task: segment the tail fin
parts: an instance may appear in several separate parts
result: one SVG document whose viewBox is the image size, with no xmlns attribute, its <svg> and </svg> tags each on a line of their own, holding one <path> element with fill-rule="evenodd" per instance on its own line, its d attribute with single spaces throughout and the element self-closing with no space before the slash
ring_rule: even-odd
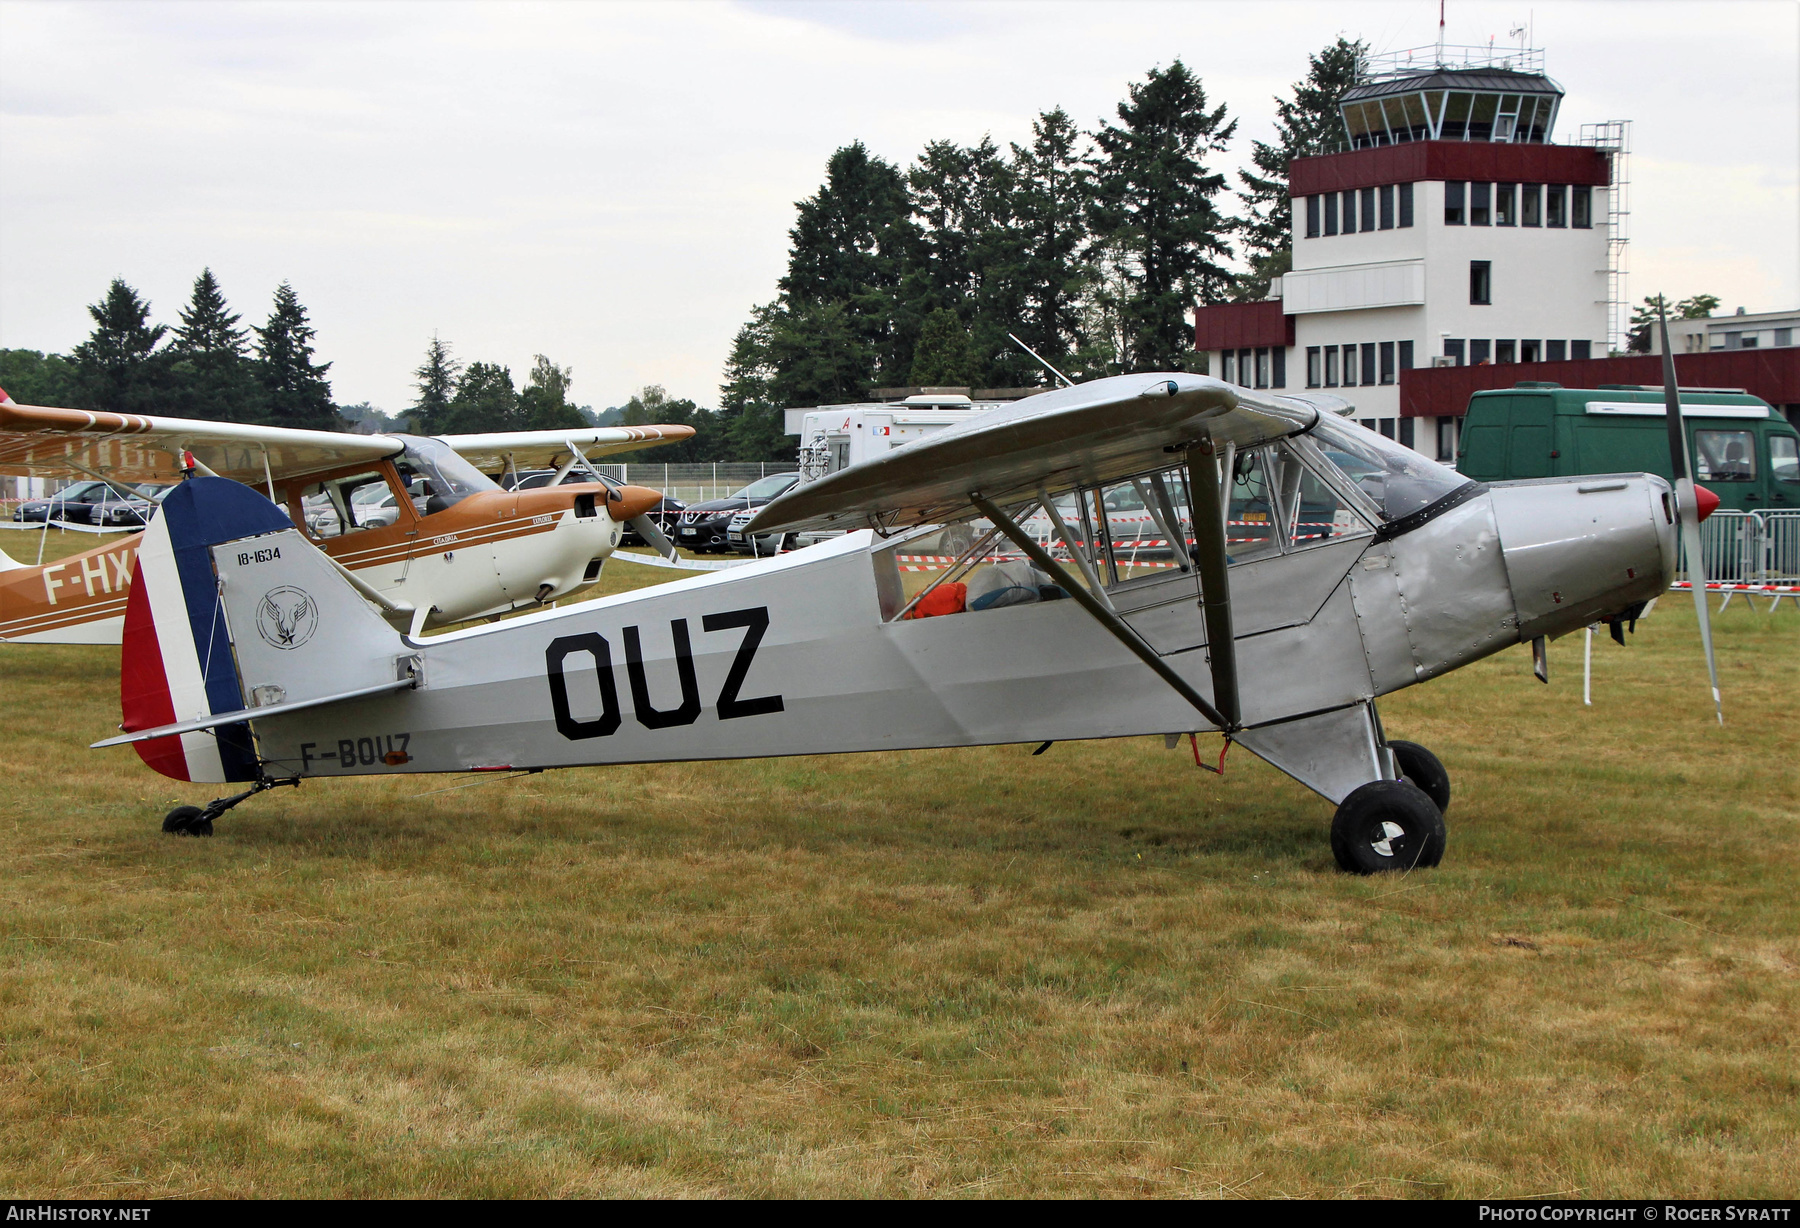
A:
<svg viewBox="0 0 1800 1228">
<path fill-rule="evenodd" d="M 130 733 L 216 716 L 328 697 L 377 679 L 391 682 L 405 641 L 372 610 L 330 561 L 299 533 L 282 510 L 248 487 L 221 477 L 194 477 L 171 493 L 146 532 L 136 562 L 123 633 L 121 680 L 122 727 Z M 146 764 L 175 779 L 216 782 L 257 780 L 262 772 L 250 724 L 244 721 L 170 734 L 133 743 Z"/>
</svg>

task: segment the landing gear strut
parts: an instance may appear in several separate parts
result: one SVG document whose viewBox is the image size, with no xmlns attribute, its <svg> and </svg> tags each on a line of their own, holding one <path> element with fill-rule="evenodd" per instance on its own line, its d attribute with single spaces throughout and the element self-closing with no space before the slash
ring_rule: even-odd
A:
<svg viewBox="0 0 1800 1228">
<path fill-rule="evenodd" d="M 210 837 L 214 834 L 213 820 L 253 796 L 267 790 L 285 786 L 299 787 L 300 777 L 274 779 L 263 776 L 249 790 L 227 797 L 214 799 L 205 808 L 186 805 L 176 807 L 167 814 L 162 825 L 162 831 L 167 834 Z"/>
</svg>

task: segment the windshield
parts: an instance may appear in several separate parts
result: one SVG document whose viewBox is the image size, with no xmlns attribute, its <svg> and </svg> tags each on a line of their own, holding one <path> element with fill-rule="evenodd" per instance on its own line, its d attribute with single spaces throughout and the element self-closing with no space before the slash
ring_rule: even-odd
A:
<svg viewBox="0 0 1800 1228">
<path fill-rule="evenodd" d="M 738 492 L 736 497 L 752 499 L 771 499 L 785 492 L 798 480 L 798 474 L 789 473 L 764 478 L 747 486 Z"/>
<path fill-rule="evenodd" d="M 1323 415 L 1309 434 L 1330 462 L 1376 505 L 1385 519 L 1392 521 L 1420 510 L 1469 483 L 1469 479 L 1424 457 L 1420 453 L 1355 423 Z"/>
<path fill-rule="evenodd" d="M 404 455 L 395 463 L 410 492 L 416 496 L 422 494 L 432 500 L 431 512 L 442 510 L 469 495 L 481 492 L 499 490 L 499 486 L 441 440 L 400 435 L 404 443 Z M 416 488 L 421 480 L 426 488 L 422 491 Z"/>
</svg>

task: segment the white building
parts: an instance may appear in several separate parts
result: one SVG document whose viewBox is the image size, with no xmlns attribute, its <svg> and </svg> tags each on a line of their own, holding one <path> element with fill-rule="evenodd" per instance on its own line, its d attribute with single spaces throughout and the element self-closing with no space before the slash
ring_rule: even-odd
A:
<svg viewBox="0 0 1800 1228">
<path fill-rule="evenodd" d="M 1676 354 L 1793 347 L 1800 332 L 1800 310 L 1766 313 L 1748 314 L 1740 307 L 1735 315 L 1683 320 L 1671 319 L 1668 323 L 1672 348 Z M 1651 353 L 1661 354 L 1660 330 L 1651 328 Z"/>
<path fill-rule="evenodd" d="M 1539 53 L 1515 54 L 1504 62 L 1441 66 L 1440 48 L 1427 48 L 1426 68 L 1408 67 L 1394 55 L 1342 101 L 1347 152 L 1295 160 L 1289 172 L 1293 205 L 1292 272 L 1279 280 L 1268 301 L 1197 308 L 1196 347 L 1209 352 L 1209 371 L 1253 388 L 1340 388 L 1367 425 L 1430 454 L 1453 456 L 1455 417 L 1446 414 L 1421 432 L 1401 401 L 1400 372 L 1416 366 L 1556 361 L 1605 356 L 1623 310 L 1621 203 L 1612 198 L 1615 165 L 1623 154 L 1623 125 L 1604 125 L 1581 146 L 1551 142 L 1563 89 L 1542 73 Z"/>
</svg>

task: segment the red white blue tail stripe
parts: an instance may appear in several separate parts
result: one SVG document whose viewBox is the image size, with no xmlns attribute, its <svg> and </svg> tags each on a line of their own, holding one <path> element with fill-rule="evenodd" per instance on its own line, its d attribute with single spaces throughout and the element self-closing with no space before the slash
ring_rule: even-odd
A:
<svg viewBox="0 0 1800 1228">
<path fill-rule="evenodd" d="M 169 494 L 145 534 L 134 564 L 134 576 L 125 616 L 121 664 L 122 727 L 129 732 L 241 709 L 245 706 L 210 550 L 216 544 L 292 527 L 288 517 L 272 503 L 247 487 L 221 478 L 194 477 Z M 138 753 L 149 766 L 171 778 L 200 782 L 254 781 L 261 775 L 250 729 L 243 723 L 135 743 Z"/>
</svg>

